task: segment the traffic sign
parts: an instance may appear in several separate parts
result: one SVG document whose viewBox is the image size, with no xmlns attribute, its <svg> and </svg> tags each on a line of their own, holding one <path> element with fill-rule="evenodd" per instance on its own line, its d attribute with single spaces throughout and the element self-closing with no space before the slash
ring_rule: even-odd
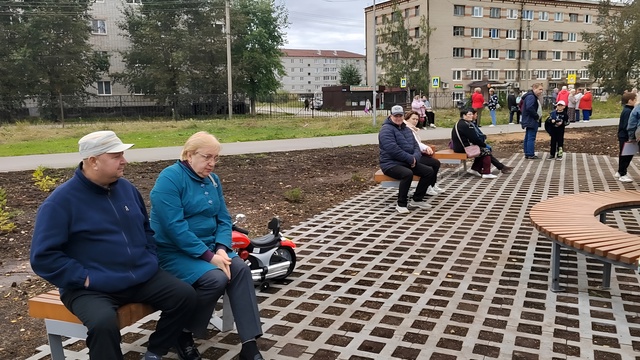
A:
<svg viewBox="0 0 640 360">
<path fill-rule="evenodd" d="M 431 82 L 432 84 L 432 88 L 439 88 L 440 84 L 440 77 L 432 77 Z"/>
<path fill-rule="evenodd" d="M 572 85 L 576 83 L 576 74 L 569 74 L 567 77 L 567 83 Z"/>
<path fill-rule="evenodd" d="M 407 82 L 406 78 L 401 78 L 400 81 L 400 87 L 402 88 L 406 88 L 407 86 Z"/>
</svg>

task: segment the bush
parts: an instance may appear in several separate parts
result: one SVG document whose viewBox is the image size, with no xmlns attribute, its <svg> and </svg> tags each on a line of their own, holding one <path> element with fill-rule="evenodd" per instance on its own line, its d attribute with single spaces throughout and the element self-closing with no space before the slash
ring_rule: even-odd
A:
<svg viewBox="0 0 640 360">
<path fill-rule="evenodd" d="M 299 188 L 295 188 L 285 191 L 284 196 L 287 201 L 294 203 L 299 203 L 303 201 L 303 193 L 301 189 Z"/>
<path fill-rule="evenodd" d="M 58 180 L 50 177 L 49 175 L 45 176 L 44 173 L 45 167 L 39 166 L 32 175 L 35 184 L 41 191 L 46 192 L 50 192 L 55 186 Z"/>
</svg>

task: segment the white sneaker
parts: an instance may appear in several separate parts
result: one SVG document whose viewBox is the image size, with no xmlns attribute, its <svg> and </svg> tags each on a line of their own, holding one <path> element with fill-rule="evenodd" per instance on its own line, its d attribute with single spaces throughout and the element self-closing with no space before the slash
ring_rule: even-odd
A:
<svg viewBox="0 0 640 360">
<path fill-rule="evenodd" d="M 429 209 L 433 206 L 425 201 L 417 201 L 411 200 L 409 203 L 409 207 L 416 207 L 422 209 Z"/>
<path fill-rule="evenodd" d="M 396 211 L 401 214 L 406 214 L 410 213 L 409 209 L 406 207 L 402 207 L 398 205 L 396 207 Z"/>
<path fill-rule="evenodd" d="M 426 192 L 427 195 L 434 196 L 440 194 L 431 186 L 429 186 Z"/>
<path fill-rule="evenodd" d="M 623 182 L 633 182 L 633 179 L 628 175 L 623 175 L 625 176 L 620 176 L 618 179 L 618 181 Z"/>
<path fill-rule="evenodd" d="M 493 179 L 497 178 L 497 175 L 491 174 L 482 174 L 482 178 L 485 179 Z"/>
<path fill-rule="evenodd" d="M 445 191 L 445 190 L 441 188 L 436 184 L 434 186 L 433 184 L 433 189 L 439 193 L 444 193 Z"/>
<path fill-rule="evenodd" d="M 619 179 L 620 177 L 620 176 L 619 172 L 617 172 L 612 176 L 616 179 Z"/>
<path fill-rule="evenodd" d="M 474 176 L 481 177 L 482 175 L 477 171 L 472 169 L 468 169 L 467 172 L 468 173 Z"/>
<path fill-rule="evenodd" d="M 429 126 L 432 128 L 436 128 L 435 124 L 430 124 Z"/>
<path fill-rule="evenodd" d="M 490 127 L 494 127 L 496 126 L 492 124 L 490 125 L 488 126 Z"/>
</svg>

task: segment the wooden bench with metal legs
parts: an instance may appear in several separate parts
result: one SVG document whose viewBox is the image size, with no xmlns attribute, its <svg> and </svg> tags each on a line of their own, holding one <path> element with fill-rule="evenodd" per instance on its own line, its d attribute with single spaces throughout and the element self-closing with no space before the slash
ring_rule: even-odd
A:
<svg viewBox="0 0 640 360">
<path fill-rule="evenodd" d="M 87 329 L 76 316 L 71 313 L 64 305 L 61 301 L 57 290 L 52 290 L 29 299 L 28 303 L 29 307 L 29 313 L 31 317 L 44 319 L 51 353 L 51 360 L 64 360 L 65 358 L 62 341 L 62 336 L 71 338 L 86 339 L 87 333 Z M 149 305 L 140 303 L 132 303 L 121 306 L 118 310 L 118 317 L 120 329 L 133 324 L 150 314 L 154 313 L 156 310 Z M 234 326 L 234 320 L 227 294 L 225 293 L 223 300 L 223 307 L 221 316 L 214 315 L 211 320 L 212 325 L 224 332 L 233 330 Z"/>
<path fill-rule="evenodd" d="M 601 191 L 590 193 L 582 193 L 560 196 L 545 200 L 533 206 L 530 212 L 530 218 L 533 225 L 539 232 L 553 241 L 552 252 L 551 274 L 552 278 L 551 290 L 555 292 L 564 290 L 560 285 L 560 253 L 561 247 L 565 247 L 583 255 L 594 258 L 603 263 L 602 288 L 610 289 L 611 265 L 619 266 L 638 270 L 640 257 L 640 236 L 631 234 L 618 230 L 606 225 L 606 216 L 608 212 L 638 208 L 640 207 L 640 191 L 619 191 L 609 192 Z"/>
</svg>

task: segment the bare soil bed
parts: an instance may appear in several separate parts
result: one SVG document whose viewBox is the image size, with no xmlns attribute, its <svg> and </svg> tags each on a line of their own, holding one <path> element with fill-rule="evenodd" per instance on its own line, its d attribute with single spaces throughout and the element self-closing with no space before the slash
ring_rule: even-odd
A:
<svg viewBox="0 0 640 360">
<path fill-rule="evenodd" d="M 223 157 L 215 171 L 221 177 L 227 203 L 231 213 L 245 213 L 248 219 L 246 226 L 255 235 L 266 233 L 266 223 L 275 215 L 283 220 L 285 230 L 375 185 L 371 177 L 378 167 L 378 154 L 377 145 L 364 146 Z M 10 233 L 0 234 L 0 265 L 5 278 L 0 280 L 0 359 L 23 359 L 35 354 L 35 348 L 46 343 L 43 320 L 28 317 L 27 299 L 53 287 L 30 272 L 28 262 L 34 216 L 39 205 L 49 194 L 37 189 L 32 179 L 32 171 L 0 173 L 0 187 L 7 191 L 7 209 L 15 214 L 13 221 L 17 228 Z M 615 127 L 595 127 L 566 130 L 565 151 L 572 152 L 616 156 L 618 149 Z M 158 173 L 174 161 L 129 164 L 124 175 L 136 185 L 146 200 Z M 522 133 L 490 136 L 496 157 L 503 158 L 522 152 Z M 72 176 L 73 169 L 47 170 L 46 174 L 62 182 Z M 538 137 L 537 149 L 544 152 L 548 149 L 548 136 L 542 131 Z M 426 141 L 435 144 L 439 148 L 445 148 L 448 141 Z"/>
</svg>

